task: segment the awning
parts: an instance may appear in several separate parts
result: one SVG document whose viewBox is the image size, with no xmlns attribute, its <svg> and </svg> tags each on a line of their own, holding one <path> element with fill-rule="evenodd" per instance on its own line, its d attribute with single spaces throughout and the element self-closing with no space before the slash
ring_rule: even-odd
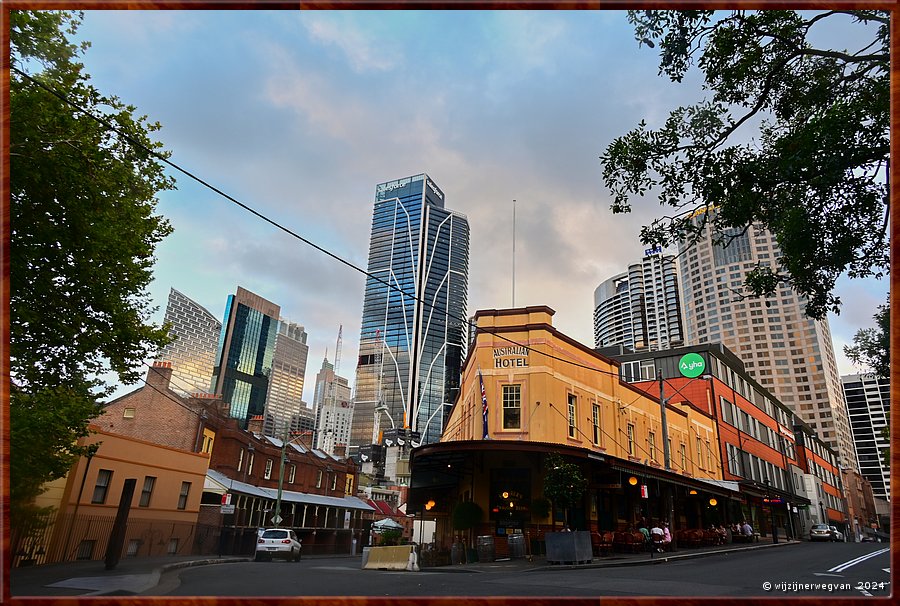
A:
<svg viewBox="0 0 900 606">
<path fill-rule="evenodd" d="M 379 530 L 402 530 L 403 526 L 390 518 L 384 518 L 373 523 L 373 527 Z"/>
<path fill-rule="evenodd" d="M 355 496 L 330 496 L 283 490 L 281 497 L 282 502 L 291 503 L 299 503 L 365 511 L 374 511 L 374 508 Z M 277 500 L 277 489 L 259 487 L 233 480 L 221 473 L 214 470 L 208 470 L 206 480 L 204 484 L 204 491 L 208 483 L 211 487 L 210 492 L 215 492 L 219 494 L 226 492 L 238 493 L 273 500 Z"/>
<path fill-rule="evenodd" d="M 611 469 L 617 470 L 643 478 L 650 478 L 690 488 L 698 489 L 719 496 L 736 500 L 742 498 L 736 489 L 730 486 L 735 483 L 711 479 L 692 478 L 673 472 L 642 465 L 637 463 L 631 464 L 625 462 L 620 459 L 614 459 L 610 457 L 609 465 Z"/>
</svg>

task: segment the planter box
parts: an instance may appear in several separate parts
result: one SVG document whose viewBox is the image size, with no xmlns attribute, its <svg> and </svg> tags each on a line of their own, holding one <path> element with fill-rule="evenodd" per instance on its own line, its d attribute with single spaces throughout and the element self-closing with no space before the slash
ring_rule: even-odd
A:
<svg viewBox="0 0 900 606">
<path fill-rule="evenodd" d="M 591 562 L 593 556 L 590 535 L 589 531 L 577 531 L 573 532 L 558 532 L 545 534 L 546 548 L 546 563 L 571 563 L 575 564 Z"/>
</svg>

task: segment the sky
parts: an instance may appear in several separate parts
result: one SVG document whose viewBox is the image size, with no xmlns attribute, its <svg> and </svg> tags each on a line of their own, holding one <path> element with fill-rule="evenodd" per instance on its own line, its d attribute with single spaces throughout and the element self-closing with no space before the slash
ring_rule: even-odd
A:
<svg viewBox="0 0 900 606">
<path fill-rule="evenodd" d="M 82 60 L 96 87 L 119 98 L 164 126 L 157 136 L 172 153 L 171 160 L 259 212 L 361 268 L 366 267 L 375 188 L 377 183 L 426 172 L 445 193 L 447 207 L 467 216 L 471 229 L 468 312 L 513 306 L 548 305 L 555 310 L 554 327 L 592 347 L 593 289 L 642 257 L 639 229 L 662 212 L 654 198 L 634 200 L 632 214 L 613 215 L 599 157 L 610 142 L 645 120 L 651 128 L 660 126 L 671 109 L 703 99 L 700 74 L 695 70 L 679 85 L 659 76 L 657 51 L 638 45 L 623 12 L 335 11 L 103 11 L 86 11 L 78 36 L 92 43 Z M 178 190 L 160 193 L 158 208 L 175 229 L 159 246 L 150 296 L 157 309 L 150 319 L 161 323 L 170 288 L 178 289 L 221 319 L 227 298 L 239 285 L 281 306 L 283 318 L 306 326 L 309 348 L 304 401 L 311 402 L 315 375 L 327 350 L 332 361 L 339 326 L 344 326 L 340 374 L 354 380 L 365 277 L 267 224 L 184 176 L 173 172 Z M 859 372 L 843 357 L 842 348 L 885 300 L 887 281 L 840 279 L 838 291 L 845 303 L 841 315 L 829 317 L 840 374 Z M 852 32 L 833 27 L 823 34 L 834 47 L 846 48 Z M 515 285 L 513 289 L 513 199 L 515 203 Z"/>
</svg>

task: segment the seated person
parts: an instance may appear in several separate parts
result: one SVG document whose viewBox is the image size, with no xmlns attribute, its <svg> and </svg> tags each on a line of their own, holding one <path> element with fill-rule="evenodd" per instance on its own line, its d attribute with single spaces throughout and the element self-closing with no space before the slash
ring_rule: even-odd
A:
<svg viewBox="0 0 900 606">
<path fill-rule="evenodd" d="M 741 533 L 746 537 L 753 537 L 753 529 L 749 523 L 749 522 L 745 520 L 741 528 Z"/>
<path fill-rule="evenodd" d="M 654 527 L 650 529 L 650 533 L 651 541 L 656 545 L 662 544 L 665 539 L 665 531 L 657 523 Z M 662 547 L 656 547 L 659 552 L 663 551 Z"/>
<path fill-rule="evenodd" d="M 644 541 L 649 543 L 650 539 L 650 532 L 648 529 L 646 523 L 642 524 L 638 530 L 644 535 Z"/>
</svg>

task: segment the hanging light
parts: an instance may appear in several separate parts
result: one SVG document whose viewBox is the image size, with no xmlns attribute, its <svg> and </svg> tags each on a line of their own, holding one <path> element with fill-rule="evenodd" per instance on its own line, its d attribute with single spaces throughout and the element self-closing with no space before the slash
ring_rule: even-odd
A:
<svg viewBox="0 0 900 606">
<path fill-rule="evenodd" d="M 635 476 L 631 476 L 628 480 L 628 483 L 633 486 L 637 485 L 638 481 L 638 480 Z"/>
<path fill-rule="evenodd" d="M 712 506 L 716 506 L 717 504 L 717 500 L 714 498 L 710 498 L 709 503 Z"/>
<path fill-rule="evenodd" d="M 698 494 L 697 490 L 693 489 L 692 488 L 689 492 L 690 495 L 696 495 Z"/>
</svg>

